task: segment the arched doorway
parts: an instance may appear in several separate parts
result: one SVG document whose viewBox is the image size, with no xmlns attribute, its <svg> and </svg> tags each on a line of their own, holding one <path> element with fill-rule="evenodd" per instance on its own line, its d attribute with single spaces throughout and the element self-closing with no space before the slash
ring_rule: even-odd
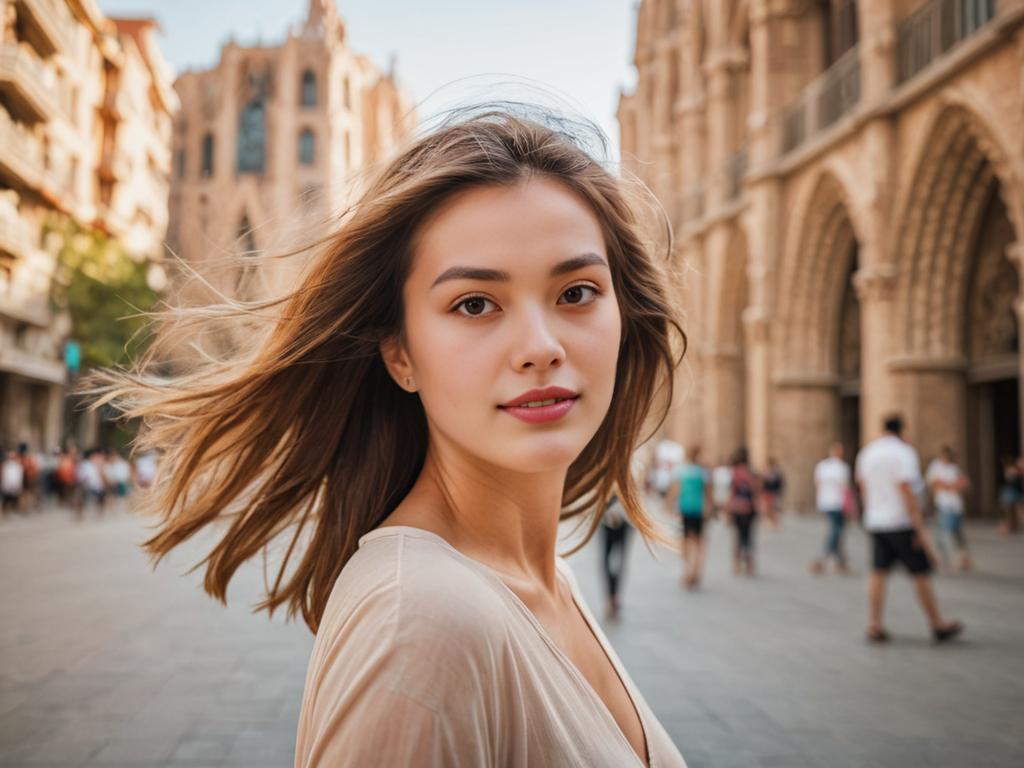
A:
<svg viewBox="0 0 1024 768">
<path fill-rule="evenodd" d="M 779 309 L 778 340 L 776 346 L 771 446 L 789 480 L 789 506 L 798 510 L 811 510 L 814 503 L 813 468 L 836 440 L 844 442 L 850 460 L 860 440 L 860 348 L 861 344 L 859 303 L 852 281 L 858 266 L 858 240 L 843 188 L 835 176 L 826 171 L 813 182 L 804 198 L 803 215 L 795 219 L 784 256 L 776 303 Z"/>
<path fill-rule="evenodd" d="M 971 268 L 967 284 L 964 334 L 967 363 L 967 466 L 971 477 L 975 478 L 969 505 L 980 517 L 997 515 L 997 493 L 1002 457 L 1019 455 L 1021 449 L 1019 360 L 1020 350 L 1020 333 L 1015 307 L 1019 293 L 1017 272 L 1007 256 L 1007 248 L 1013 241 L 1013 229 L 998 191 L 998 183 L 992 183 L 971 256 Z"/>
<path fill-rule="evenodd" d="M 1020 404 L 1020 354 L 1017 309 L 1021 283 L 1008 255 L 1010 245 L 1019 239 L 1007 201 L 1018 191 L 1005 188 L 997 172 L 1000 149 L 984 122 L 963 106 L 947 106 L 937 116 L 927 139 L 908 195 L 899 234 L 900 283 L 898 301 L 901 325 L 896 329 L 901 352 L 893 364 L 902 407 L 909 415 L 911 434 L 925 465 L 946 445 L 951 446 L 973 481 L 966 513 L 972 517 L 997 515 L 996 500 L 1000 454 L 1018 455 L 1021 449 Z"/>
</svg>

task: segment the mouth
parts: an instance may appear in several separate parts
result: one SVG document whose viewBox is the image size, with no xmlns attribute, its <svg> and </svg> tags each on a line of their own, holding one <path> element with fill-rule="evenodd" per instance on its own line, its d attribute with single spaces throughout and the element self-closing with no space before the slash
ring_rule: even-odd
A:
<svg viewBox="0 0 1024 768">
<path fill-rule="evenodd" d="M 540 423 L 553 421 L 561 418 L 569 412 L 579 398 L 579 394 L 570 390 L 552 387 L 541 390 L 532 390 L 505 404 L 498 406 L 504 412 L 528 423 Z"/>
</svg>

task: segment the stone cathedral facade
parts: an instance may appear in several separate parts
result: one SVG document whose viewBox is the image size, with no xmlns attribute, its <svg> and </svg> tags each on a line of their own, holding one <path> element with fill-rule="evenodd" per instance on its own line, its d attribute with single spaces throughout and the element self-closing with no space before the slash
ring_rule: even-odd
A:
<svg viewBox="0 0 1024 768">
<path fill-rule="evenodd" d="M 1000 457 L 1022 453 L 1021 356 L 1020 333 L 1024 306 L 1024 0 L 643 0 L 638 9 L 635 56 L 637 84 L 619 103 L 623 164 L 655 191 L 673 225 L 675 257 L 685 269 L 683 296 L 691 345 L 666 433 L 686 443 L 700 443 L 708 460 L 717 462 L 741 444 L 749 447 L 756 466 L 776 457 L 789 479 L 788 507 L 813 509 L 812 469 L 834 440 L 846 444 L 848 458 L 880 432 L 883 415 L 900 410 L 908 421 L 908 435 L 926 463 L 947 443 L 973 478 L 968 514 L 994 515 Z"/>
<path fill-rule="evenodd" d="M 348 46 L 345 23 L 332 0 L 309 0 L 306 19 L 280 43 L 268 45 L 225 44 L 215 68 L 182 73 L 173 84 L 182 104 L 174 123 L 168 247 L 219 290 L 243 299 L 261 298 L 285 282 L 290 275 L 278 274 L 277 263 L 254 258 L 261 253 L 279 254 L 305 242 L 302 223 L 323 220 L 349 202 L 359 173 L 387 154 L 413 128 L 412 102 L 398 87 L 394 76 Z"/>
</svg>

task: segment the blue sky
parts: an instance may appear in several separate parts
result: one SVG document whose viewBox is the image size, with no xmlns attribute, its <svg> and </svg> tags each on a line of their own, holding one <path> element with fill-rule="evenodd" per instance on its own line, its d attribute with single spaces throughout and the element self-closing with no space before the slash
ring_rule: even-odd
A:
<svg viewBox="0 0 1024 768">
<path fill-rule="evenodd" d="M 527 95 L 534 88 L 599 124 L 611 139 L 617 156 L 618 133 L 614 113 L 619 89 L 635 82 L 631 64 L 635 16 L 634 0 L 334 0 L 347 25 L 349 45 L 385 68 L 392 54 L 396 55 L 399 80 L 421 104 L 420 115 L 432 115 L 440 105 L 489 94 L 486 84 L 512 79 L 527 83 Z M 308 0 L 97 0 L 102 12 L 112 16 L 155 16 L 163 28 L 161 43 L 166 57 L 176 71 L 208 67 L 216 61 L 221 44 L 231 35 L 242 44 L 259 40 L 267 44 L 283 39 L 288 27 L 305 17 Z"/>
</svg>

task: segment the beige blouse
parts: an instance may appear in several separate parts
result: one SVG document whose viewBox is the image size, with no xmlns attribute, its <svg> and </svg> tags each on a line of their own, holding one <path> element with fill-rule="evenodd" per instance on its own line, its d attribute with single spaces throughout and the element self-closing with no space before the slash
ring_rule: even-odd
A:
<svg viewBox="0 0 1024 768">
<path fill-rule="evenodd" d="M 586 768 L 629 768 L 643 765 L 603 701 L 526 606 L 491 568 L 458 552 L 439 535 L 414 527 L 389 525 L 361 536 L 358 550 L 345 565 L 329 598 L 310 661 L 299 723 L 295 768 L 350 766 L 498 767 L 567 766 Z M 570 567 L 559 557 L 556 562 L 580 611 L 614 665 L 638 711 L 648 745 L 651 768 L 686 768 L 683 758 L 635 686 L 584 603 Z"/>
</svg>

